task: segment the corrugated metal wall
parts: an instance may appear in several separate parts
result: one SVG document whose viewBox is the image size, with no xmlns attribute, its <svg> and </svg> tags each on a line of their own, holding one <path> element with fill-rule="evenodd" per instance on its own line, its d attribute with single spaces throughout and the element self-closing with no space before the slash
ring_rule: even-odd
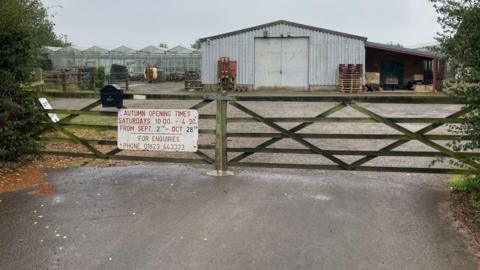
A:
<svg viewBox="0 0 480 270">
<path fill-rule="evenodd" d="M 333 86 L 338 84 L 338 64 L 361 64 L 365 65 L 365 41 L 361 40 L 334 34 L 304 29 L 283 24 L 268 27 L 221 38 L 202 43 L 201 51 L 202 55 L 202 83 L 207 84 L 217 84 L 217 62 L 220 57 L 229 57 L 237 61 L 238 74 L 237 75 L 237 84 L 254 85 L 254 57 L 255 53 L 254 48 L 254 38 L 259 37 L 263 37 L 263 31 L 269 31 L 269 37 L 277 37 L 289 35 L 293 37 L 309 37 L 309 82 L 310 86 Z"/>
</svg>

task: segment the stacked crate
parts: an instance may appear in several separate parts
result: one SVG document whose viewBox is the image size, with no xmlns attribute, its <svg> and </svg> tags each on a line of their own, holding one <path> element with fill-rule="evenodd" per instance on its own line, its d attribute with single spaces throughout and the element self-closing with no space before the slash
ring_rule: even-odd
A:
<svg viewBox="0 0 480 270">
<path fill-rule="evenodd" d="M 230 60 L 230 58 L 226 57 L 221 57 L 218 62 L 217 69 L 218 75 L 217 73 L 218 82 L 220 89 L 225 90 L 234 90 L 235 88 L 237 72 L 237 62 L 235 61 Z"/>
<path fill-rule="evenodd" d="M 343 93 L 347 92 L 352 93 L 357 93 L 363 91 L 363 64 L 350 64 L 346 65 L 341 63 L 339 66 L 339 90 Z"/>
</svg>

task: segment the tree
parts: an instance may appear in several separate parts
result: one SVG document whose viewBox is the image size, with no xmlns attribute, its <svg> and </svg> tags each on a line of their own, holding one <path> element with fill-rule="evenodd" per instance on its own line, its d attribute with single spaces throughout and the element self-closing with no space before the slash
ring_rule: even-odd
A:
<svg viewBox="0 0 480 270">
<path fill-rule="evenodd" d="M 442 32 L 438 34 L 437 39 L 440 43 L 439 51 L 446 57 L 452 77 L 445 85 L 446 89 L 454 96 L 463 100 L 466 108 L 470 109 L 472 112 L 465 116 L 466 122 L 460 125 L 451 125 L 450 127 L 453 132 L 462 136 L 466 141 L 459 140 L 451 142 L 450 145 L 454 150 L 463 151 L 478 149 L 480 148 L 480 26 L 480 0 L 429 0 L 433 3 L 436 10 L 439 15 L 438 20 L 442 28 Z M 476 175 L 480 178 L 480 170 L 477 169 Z"/>
<path fill-rule="evenodd" d="M 465 81 L 479 82 L 480 62 L 480 30 L 478 26 L 480 19 L 480 0 L 431 0 L 434 4 L 434 6 L 439 14 L 438 22 L 440 23 L 443 32 L 438 34 L 437 39 L 440 43 L 440 50 L 446 57 L 449 63 L 450 68 L 454 71 L 456 78 Z"/>
<path fill-rule="evenodd" d="M 39 58 L 39 67 L 43 70 L 52 70 L 53 68 L 53 63 L 51 59 L 49 57 L 48 53 L 42 53 Z"/>
<path fill-rule="evenodd" d="M 95 83 L 95 87 L 100 89 L 104 87 L 105 85 L 106 72 L 106 68 L 103 66 L 101 66 L 97 68 Z"/>
<path fill-rule="evenodd" d="M 61 44 L 53 30 L 53 23 L 49 20 L 47 11 L 39 0 L 2 0 L 0 11 L 0 160 L 14 161 L 21 155 L 35 152 L 38 146 L 32 135 L 39 129 L 38 122 L 41 116 L 35 109 L 33 98 L 21 90 L 20 84 L 28 80 L 33 69 L 38 65 L 43 46 Z"/>
<path fill-rule="evenodd" d="M 27 79 L 32 68 L 36 66 L 40 55 L 42 46 L 57 45 L 62 44 L 53 31 L 54 24 L 49 20 L 47 11 L 43 5 L 39 0 L 2 0 L 2 6 L 0 9 L 0 69 L 11 72 L 18 81 Z"/>
<path fill-rule="evenodd" d="M 200 39 L 197 39 L 194 44 L 191 44 L 191 48 L 196 49 L 197 49 L 197 50 L 201 48 L 201 44 Z"/>
<path fill-rule="evenodd" d="M 168 44 L 166 43 L 161 43 L 160 42 L 159 47 L 162 48 L 168 49 Z"/>
</svg>

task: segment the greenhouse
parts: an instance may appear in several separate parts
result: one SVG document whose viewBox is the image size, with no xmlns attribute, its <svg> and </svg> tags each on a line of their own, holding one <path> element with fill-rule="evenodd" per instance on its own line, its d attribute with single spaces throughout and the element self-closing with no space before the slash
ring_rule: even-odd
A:
<svg viewBox="0 0 480 270">
<path fill-rule="evenodd" d="M 108 74 L 110 67 L 114 64 L 125 66 L 131 75 L 139 75 L 144 73 L 145 67 L 156 67 L 168 74 L 173 73 L 200 72 L 201 58 L 199 51 L 181 46 L 177 46 L 169 50 L 155 46 L 148 46 L 140 50 L 136 50 L 125 46 L 121 46 L 110 50 L 96 46 L 85 49 L 74 46 L 62 47 L 64 48 L 54 47 L 46 47 L 44 48 L 48 56 L 52 63 L 54 69 L 76 67 L 97 67 L 104 66 Z"/>
</svg>

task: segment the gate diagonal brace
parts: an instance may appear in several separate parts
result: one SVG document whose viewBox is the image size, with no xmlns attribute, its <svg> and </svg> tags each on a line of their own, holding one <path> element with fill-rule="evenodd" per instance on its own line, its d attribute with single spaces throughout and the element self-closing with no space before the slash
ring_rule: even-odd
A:
<svg viewBox="0 0 480 270">
<path fill-rule="evenodd" d="M 195 151 L 194 153 L 210 164 L 212 164 L 216 161 L 210 157 L 205 153 L 202 151 L 198 149 L 197 149 L 196 153 Z M 206 106 L 212 102 L 214 100 L 204 100 L 190 107 L 189 109 L 194 110 L 198 110 Z"/>
<path fill-rule="evenodd" d="M 117 147 L 116 148 L 106 153 L 105 154 L 106 158 L 108 159 L 117 154 L 123 151 L 124 150 L 122 150 Z"/>
<path fill-rule="evenodd" d="M 101 104 L 101 100 L 100 99 L 80 109 L 82 111 L 90 111 Z M 63 123 L 73 119 L 81 115 L 79 114 L 71 114 L 73 115 L 66 116 L 66 117 L 61 119 L 60 122 L 61 123 Z"/>
<path fill-rule="evenodd" d="M 198 110 L 204 107 L 212 102 L 214 100 L 204 100 L 190 107 L 189 109 L 194 110 Z"/>
<path fill-rule="evenodd" d="M 386 151 L 390 152 L 395 149 L 408 142 L 412 140 L 409 139 L 405 139 L 407 140 L 398 140 L 378 150 L 379 152 Z M 433 123 L 415 132 L 417 134 L 421 134 L 423 135 L 435 129 L 444 125 L 446 124 L 444 123 Z M 357 167 L 362 165 L 380 156 L 378 155 L 368 155 L 350 164 L 354 167 Z M 463 116 L 468 113 L 471 112 L 471 109 L 465 108 L 448 116 L 444 119 L 455 119 L 459 117 Z"/>
<path fill-rule="evenodd" d="M 477 163 L 471 160 L 467 159 L 451 150 L 440 145 L 430 140 L 421 134 L 415 133 L 397 124 L 396 123 L 377 114 L 355 103 L 350 103 L 349 106 L 358 111 L 366 115 L 380 123 L 382 123 L 398 131 L 411 138 L 411 140 L 416 140 L 421 142 L 426 145 L 439 151 L 449 157 L 454 158 L 464 163 L 469 165 L 473 168 L 480 169 L 480 164 Z"/>
<path fill-rule="evenodd" d="M 350 165 L 339 159 L 333 155 L 328 151 L 321 149 L 309 142 L 305 140 L 296 134 L 287 130 L 276 124 L 272 121 L 265 118 L 238 103 L 233 101 L 230 104 L 240 110 L 249 115 L 253 117 L 259 121 L 264 123 L 274 129 L 278 131 L 312 150 L 312 151 L 322 155 L 326 158 L 330 160 L 339 165 L 342 169 L 347 170 L 351 170 Z"/>
<path fill-rule="evenodd" d="M 56 123 L 51 123 L 51 125 L 53 128 L 69 137 L 74 141 L 82 145 L 92 152 L 96 157 L 104 159 L 107 157 L 104 154 L 99 151 L 94 147 L 84 140 L 78 137 L 74 134 L 70 132 Z"/>
<path fill-rule="evenodd" d="M 80 109 L 82 111 L 90 111 L 101 104 L 101 100 L 99 99 L 85 106 Z M 72 114 L 60 119 L 59 123 L 64 123 L 80 116 L 79 114 Z M 33 135 L 34 137 L 38 137 L 39 136 L 48 130 L 50 128 L 46 127 L 48 128 L 44 128 Z"/>
<path fill-rule="evenodd" d="M 42 112 L 48 125 L 52 128 L 62 133 L 77 143 L 82 145 L 92 152 L 96 157 L 104 159 L 106 156 L 91 145 L 86 141 L 80 138 L 74 134 L 70 132 L 60 125 L 51 121 L 50 120 L 48 116 L 48 110 L 43 109 L 43 108 L 44 107 L 40 106 Z M 98 101 L 98 100 L 83 108 L 86 110 L 90 110 L 98 105 L 99 104 L 95 105 Z M 40 135 L 42 131 L 43 132 L 49 128 L 44 129 L 44 130 L 37 133 L 36 136 Z M 79 115 L 70 115 L 73 119 Z"/>
<path fill-rule="evenodd" d="M 207 162 L 207 163 L 212 164 L 215 162 L 214 159 L 213 159 L 203 152 L 197 149 L 197 151 L 193 153 L 197 154 L 196 155 L 200 157 Z"/>
<path fill-rule="evenodd" d="M 254 154 L 257 150 L 264 149 L 273 144 L 285 138 L 272 138 L 255 147 L 252 151 L 248 151 L 243 153 L 232 159 L 228 162 L 238 162 Z M 315 119 L 325 118 L 332 114 L 341 110 L 347 106 L 345 103 L 339 103 L 333 107 L 314 117 Z M 294 133 L 299 131 L 315 123 L 313 122 L 304 122 L 288 130 L 289 132 L 293 132 Z"/>
</svg>

